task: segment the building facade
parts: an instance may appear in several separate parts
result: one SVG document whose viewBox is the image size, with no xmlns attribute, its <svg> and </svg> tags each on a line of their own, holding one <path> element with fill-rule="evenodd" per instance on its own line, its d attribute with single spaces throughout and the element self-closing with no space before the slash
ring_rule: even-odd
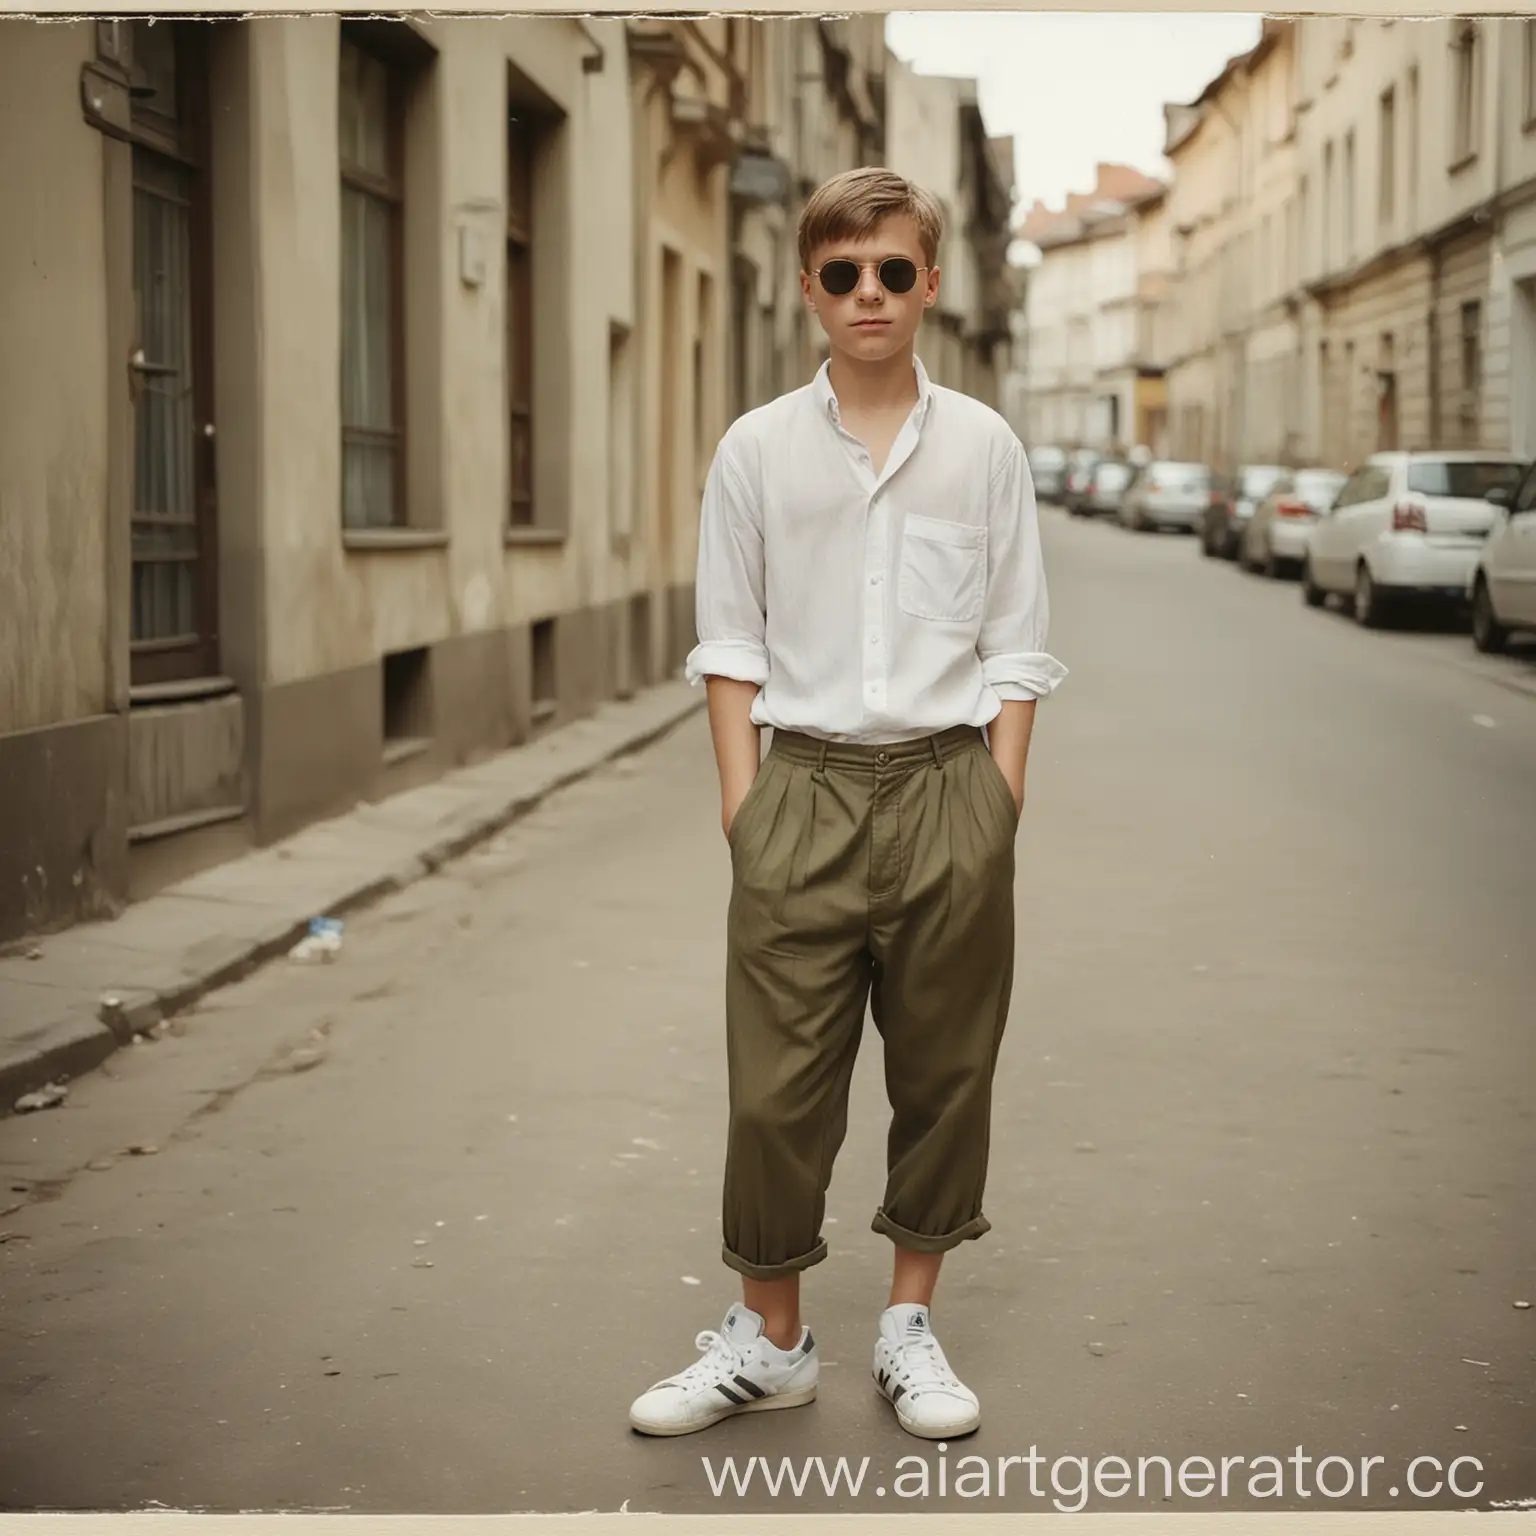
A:
<svg viewBox="0 0 1536 1536">
<path fill-rule="evenodd" d="M 1163 184 L 1126 166 L 1100 164 L 1093 193 L 1069 195 L 1063 210 L 1051 210 L 1037 201 L 1017 233 L 1041 254 L 1029 273 L 1024 309 L 1029 362 L 1022 393 L 1028 442 L 1123 452 L 1163 434 L 1165 407 L 1162 358 L 1158 355 L 1168 256 Z"/>
<path fill-rule="evenodd" d="M 116 909 L 181 874 L 523 740 L 671 675 L 692 644 L 698 497 L 718 436 L 738 412 L 808 378 L 819 353 L 799 292 L 794 226 L 807 192 L 829 173 L 887 157 L 883 20 L 502 17 L 384 21 L 318 16 L 254 21 L 6 23 L 0 58 L 0 137 L 26 151 L 0 156 L 0 339 L 22 360 L 0 384 L 0 941 Z M 971 253 L 1003 193 L 965 170 L 981 129 L 956 109 L 957 273 L 993 259 Z"/>
<path fill-rule="evenodd" d="M 1176 251 L 1173 291 L 1177 333 L 1168 389 L 1178 452 L 1223 467 L 1242 462 L 1318 462 L 1347 469 L 1375 450 L 1397 447 L 1497 448 L 1536 453 L 1536 23 L 1520 20 L 1412 22 L 1320 17 L 1266 22 L 1257 48 L 1228 64 L 1195 102 L 1166 108 Z"/>
</svg>

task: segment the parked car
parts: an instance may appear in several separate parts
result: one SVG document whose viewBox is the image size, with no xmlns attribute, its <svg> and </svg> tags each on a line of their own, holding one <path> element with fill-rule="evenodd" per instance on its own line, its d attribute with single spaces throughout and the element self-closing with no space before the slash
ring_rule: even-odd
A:
<svg viewBox="0 0 1536 1536">
<path fill-rule="evenodd" d="M 1197 532 L 1209 500 L 1211 474 L 1207 465 L 1192 462 L 1155 460 L 1146 464 L 1123 494 L 1117 516 L 1123 526 L 1141 531 L 1171 528 L 1186 532 Z"/>
<path fill-rule="evenodd" d="M 1102 455 L 1091 449 L 1078 449 L 1069 456 L 1062 501 L 1070 512 L 1076 512 L 1087 492 L 1095 468 L 1102 460 Z"/>
<path fill-rule="evenodd" d="M 1053 445 L 1043 445 L 1030 451 L 1027 456 L 1037 500 L 1060 503 L 1064 492 L 1068 459 L 1065 450 Z"/>
<path fill-rule="evenodd" d="M 1311 528 L 1302 568 L 1303 596 L 1308 606 L 1320 606 L 1330 592 L 1351 598 L 1358 623 L 1379 627 L 1405 599 L 1414 598 L 1464 605 L 1475 565 L 1497 511 L 1486 495 L 1497 487 L 1512 490 L 1523 474 L 1525 464 L 1508 453 L 1466 450 L 1437 452 L 1389 452 L 1375 454 L 1349 476 L 1330 509 Z"/>
<path fill-rule="evenodd" d="M 1116 514 L 1124 492 L 1136 475 L 1135 467 L 1128 462 L 1116 459 L 1103 459 L 1093 467 L 1086 490 L 1071 506 L 1072 515 L 1088 517 Z"/>
<path fill-rule="evenodd" d="M 1281 465 L 1244 465 L 1233 475 L 1220 477 L 1213 485 L 1201 530 L 1203 552 L 1208 556 L 1236 560 L 1244 529 L 1257 504 L 1286 472 Z"/>
<path fill-rule="evenodd" d="M 1244 526 L 1239 553 L 1240 563 L 1248 570 L 1275 578 L 1300 569 L 1311 527 L 1330 506 L 1347 478 L 1342 472 L 1319 468 L 1305 468 L 1287 472 L 1258 504 Z"/>
<path fill-rule="evenodd" d="M 1536 630 L 1536 464 L 1532 464 L 1512 493 L 1500 484 L 1493 487 L 1486 498 L 1496 507 L 1493 526 L 1478 556 L 1469 585 L 1472 634 L 1477 650 L 1490 653 L 1502 649 L 1512 629 Z"/>
</svg>

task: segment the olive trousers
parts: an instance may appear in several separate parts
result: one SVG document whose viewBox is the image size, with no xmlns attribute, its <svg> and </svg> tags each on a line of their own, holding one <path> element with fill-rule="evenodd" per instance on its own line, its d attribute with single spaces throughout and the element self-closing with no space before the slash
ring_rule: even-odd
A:
<svg viewBox="0 0 1536 1536">
<path fill-rule="evenodd" d="M 727 921 L 726 1007 L 729 1116 L 723 1198 L 723 1262 L 747 1277 L 771 1281 L 819 1263 L 828 1251 L 821 1232 L 827 1187 L 846 1131 L 848 1094 L 867 1004 L 884 1045 L 885 1080 L 891 1109 L 885 1192 L 872 1226 L 905 1249 L 938 1253 L 990 1230 L 982 1208 L 990 1135 L 991 1087 L 1010 1000 L 1014 954 L 1014 847 L 1018 816 L 1011 790 L 977 729 L 963 726 L 912 742 L 878 746 L 836 743 L 779 731 L 728 833 L 734 879 Z"/>
</svg>

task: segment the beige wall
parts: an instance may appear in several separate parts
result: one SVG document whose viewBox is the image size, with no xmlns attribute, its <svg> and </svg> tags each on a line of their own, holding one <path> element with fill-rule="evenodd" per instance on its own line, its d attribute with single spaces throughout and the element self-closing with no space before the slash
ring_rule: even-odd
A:
<svg viewBox="0 0 1536 1536">
<path fill-rule="evenodd" d="M 0 245 L 0 470 L 0 733 L 80 718 L 109 709 L 107 482 L 107 337 L 102 138 L 82 120 L 77 85 L 80 67 L 93 53 L 92 24 L 49 25 L 12 21 L 0 24 Z M 84 196 L 60 196 L 60 186 L 85 188 Z"/>
<path fill-rule="evenodd" d="M 579 59 L 591 46 L 571 20 L 463 21 L 423 28 L 440 50 L 429 89 L 413 107 L 410 131 L 420 165 L 408 165 L 409 219 L 421 237 L 408 254 L 407 367 L 423 387 L 408 403 L 409 521 L 448 535 L 441 549 L 349 549 L 340 528 L 339 295 L 336 21 L 311 18 L 263 23 L 252 31 L 260 205 L 264 525 L 269 561 L 267 683 L 276 684 L 366 663 L 379 654 L 606 600 L 618 583 L 603 519 L 573 512 L 607 505 L 606 456 L 589 452 L 591 440 L 607 442 L 609 320 L 632 322 L 632 272 L 624 230 L 628 182 L 623 161 L 597 147 L 624 120 L 625 58 L 611 22 L 605 71 L 584 78 Z M 508 474 L 505 414 L 503 198 L 508 58 L 567 114 L 537 188 L 540 239 L 534 258 L 539 300 L 535 498 L 570 529 L 564 545 L 503 548 Z M 481 243 L 488 278 L 477 288 L 459 279 L 460 229 Z"/>
</svg>

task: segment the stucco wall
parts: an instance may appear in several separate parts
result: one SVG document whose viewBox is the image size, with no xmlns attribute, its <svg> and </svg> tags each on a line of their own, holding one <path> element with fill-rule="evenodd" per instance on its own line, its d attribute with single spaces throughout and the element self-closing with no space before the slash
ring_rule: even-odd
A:
<svg viewBox="0 0 1536 1536">
<path fill-rule="evenodd" d="M 83 718 L 108 708 L 107 376 L 127 362 L 107 356 L 102 138 L 80 115 L 79 68 L 93 53 L 93 24 L 46 25 L 14 21 L 0 24 L 0 317 L 0 564 L 0 732 Z M 80 188 L 78 195 L 60 196 L 59 187 Z"/>
<path fill-rule="evenodd" d="M 440 52 L 413 122 L 409 192 L 420 192 L 409 212 L 407 372 L 439 383 L 407 407 L 410 522 L 447 532 L 445 548 L 364 552 L 344 547 L 340 517 L 339 297 L 339 168 L 336 132 L 338 25 L 331 17 L 261 22 L 252 38 L 261 283 L 264 534 L 267 551 L 267 683 L 276 684 L 365 664 L 379 654 L 605 601 L 621 586 L 605 519 L 589 515 L 608 501 L 606 454 L 589 452 L 591 442 L 607 443 L 609 321 L 635 321 L 628 161 L 601 148 L 625 127 L 626 58 L 616 23 L 593 24 L 608 41 L 604 71 L 584 77 L 579 59 L 594 46 L 571 20 L 463 21 L 424 28 Z M 536 196 L 555 245 L 535 252 L 538 289 L 536 498 L 563 511 L 570 536 L 562 547 L 505 549 L 508 465 L 505 407 L 505 135 L 508 58 L 567 115 Z M 460 280 L 460 230 L 481 244 L 487 277 L 479 287 Z"/>
</svg>

